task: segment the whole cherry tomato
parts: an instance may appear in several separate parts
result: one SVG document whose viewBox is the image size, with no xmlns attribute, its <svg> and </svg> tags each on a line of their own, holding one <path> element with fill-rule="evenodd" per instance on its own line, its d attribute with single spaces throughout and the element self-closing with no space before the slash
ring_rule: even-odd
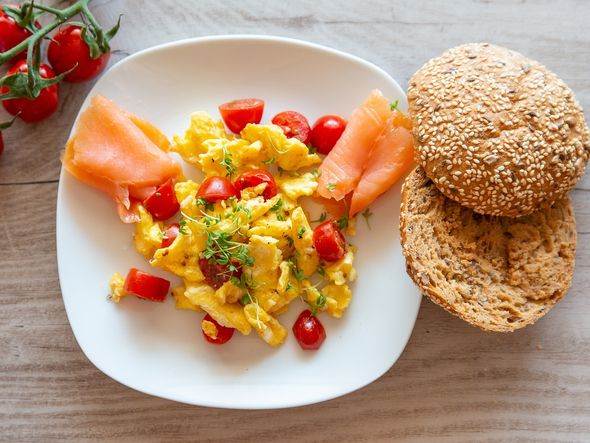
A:
<svg viewBox="0 0 590 443">
<path fill-rule="evenodd" d="M 28 123 L 34 123 L 45 119 L 51 115 L 57 108 L 59 104 L 59 87 L 57 83 L 41 90 L 40 94 L 36 99 L 19 98 L 3 100 L 2 104 L 6 111 L 12 115 L 18 115 L 19 118 Z M 18 72 L 27 73 L 28 69 L 26 60 L 18 60 L 7 72 L 8 75 L 14 74 Z M 41 77 L 47 79 L 55 77 L 53 70 L 47 64 L 41 64 L 39 71 Z M 4 85 L 0 91 L 3 94 L 10 90 Z"/>
<path fill-rule="evenodd" d="M 16 46 L 31 35 L 31 33 L 28 29 L 20 27 L 14 19 L 5 13 L 1 5 L 0 6 L 0 53 L 4 52 Z M 25 50 L 14 57 L 20 57 L 26 55 L 26 50 Z M 36 27 L 40 28 L 39 22 L 35 22 Z M 12 4 L 9 6 L 18 6 Z"/>
<path fill-rule="evenodd" d="M 317 317 L 312 314 L 310 310 L 304 310 L 298 317 L 293 326 L 292 330 L 301 348 L 305 350 L 316 350 L 320 348 L 326 337 L 325 329 Z"/>
<path fill-rule="evenodd" d="M 263 192 L 262 196 L 267 200 L 273 197 L 277 194 L 277 187 L 273 176 L 265 170 L 260 169 L 245 172 L 238 176 L 234 182 L 235 189 L 239 192 L 244 189 L 257 186 L 265 182 L 267 185 Z"/>
<path fill-rule="evenodd" d="M 236 268 L 235 272 L 230 272 L 227 265 L 224 265 L 216 263 L 210 263 L 208 259 L 201 257 L 199 260 L 199 268 L 205 278 L 206 283 L 210 285 L 213 289 L 218 289 L 232 277 L 240 278 L 242 274 L 242 270 L 239 264 L 233 264 Z"/>
<path fill-rule="evenodd" d="M 208 314 L 203 318 L 202 325 L 205 320 L 214 324 L 217 331 L 216 338 L 211 337 L 205 333 L 203 326 L 202 327 L 202 331 L 205 338 L 209 343 L 221 345 L 229 341 L 232 337 L 234 333 L 235 329 L 227 327 L 221 325 Z"/>
<path fill-rule="evenodd" d="M 167 295 L 170 287 L 170 283 L 168 280 L 146 273 L 135 268 L 131 268 L 126 277 L 124 285 L 124 291 L 150 301 L 163 302 Z"/>
<path fill-rule="evenodd" d="M 253 98 L 248 98 L 246 99 L 238 99 L 220 105 L 218 109 L 226 125 L 230 131 L 237 133 L 241 132 L 246 125 L 250 123 L 258 124 L 261 120 L 264 109 L 264 100 Z"/>
<path fill-rule="evenodd" d="M 345 238 L 334 220 L 329 220 L 319 225 L 314 229 L 313 238 L 314 247 L 321 259 L 332 262 L 340 259 L 344 256 L 346 247 Z"/>
<path fill-rule="evenodd" d="M 311 140 L 312 145 L 316 148 L 319 153 L 324 154 L 328 154 L 334 146 L 344 131 L 346 126 L 346 120 L 339 116 L 335 115 L 326 115 L 319 118 L 315 123 L 312 129 Z"/>
<path fill-rule="evenodd" d="M 178 235 L 180 230 L 180 225 L 177 223 L 173 223 L 166 228 L 164 232 L 163 237 L 160 248 L 165 248 L 170 246 L 174 241 Z"/>
<path fill-rule="evenodd" d="M 301 114 L 294 111 L 286 111 L 278 114 L 272 119 L 272 123 L 280 127 L 288 138 L 297 138 L 306 145 L 310 143 L 311 139 L 311 130 L 308 120 Z"/>
<path fill-rule="evenodd" d="M 237 197 L 239 196 L 231 182 L 225 178 L 217 176 L 212 176 L 206 178 L 202 183 L 197 191 L 196 198 L 202 198 L 211 203 L 227 199 L 232 196 Z"/>
<path fill-rule="evenodd" d="M 172 180 L 169 179 L 152 193 L 143 203 L 145 207 L 152 215 L 156 220 L 165 220 L 173 216 L 178 211 L 180 207 L 175 194 Z"/>
<path fill-rule="evenodd" d="M 89 80 L 95 77 L 104 70 L 108 63 L 111 53 L 109 52 L 100 55 L 94 60 L 90 55 L 90 50 L 87 44 L 81 37 L 82 28 L 74 25 L 65 25 L 52 38 L 48 46 L 47 55 L 49 62 L 57 73 L 60 74 L 74 68 L 71 72 L 64 77 L 64 80 L 71 82 L 79 82 Z"/>
</svg>

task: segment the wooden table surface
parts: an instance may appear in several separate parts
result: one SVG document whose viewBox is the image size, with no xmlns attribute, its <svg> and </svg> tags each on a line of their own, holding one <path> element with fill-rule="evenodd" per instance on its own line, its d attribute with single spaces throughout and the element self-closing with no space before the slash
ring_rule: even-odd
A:
<svg viewBox="0 0 590 443">
<path fill-rule="evenodd" d="M 326 403 L 293 409 L 269 411 L 220 410 L 189 406 L 144 395 L 119 384 L 98 371 L 80 351 L 66 318 L 59 287 L 55 249 L 55 208 L 60 166 L 59 155 L 81 102 L 92 85 L 63 85 L 61 107 L 54 117 L 34 127 L 19 123 L 4 135 L 7 147 L 0 161 L 0 244 L 4 250 L 0 258 L 0 440 L 5 441 L 238 441 L 242 442 L 307 441 L 513 441 L 590 441 L 590 242 L 590 179 L 587 173 L 572 193 L 578 224 L 578 251 L 574 285 L 565 299 L 533 327 L 508 335 L 482 333 L 424 300 L 410 342 L 398 362 L 383 377 L 362 390 Z M 124 13 L 122 28 L 114 43 L 113 63 L 138 50 L 161 43 L 194 36 L 235 33 L 280 35 L 308 40 L 355 54 L 379 65 L 405 86 L 410 75 L 427 60 L 452 46 L 471 41 L 488 41 L 511 47 L 545 63 L 572 87 L 583 107 L 590 109 L 590 1 L 525 1 L 456 0 L 452 2 L 404 1 L 214 1 L 161 1 L 113 0 L 94 2 L 93 9 L 100 22 L 108 24 Z"/>
</svg>

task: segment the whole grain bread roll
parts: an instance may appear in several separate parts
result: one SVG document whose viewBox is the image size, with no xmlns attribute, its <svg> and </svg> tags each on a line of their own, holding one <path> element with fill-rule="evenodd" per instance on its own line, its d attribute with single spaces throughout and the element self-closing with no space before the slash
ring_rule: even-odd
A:
<svg viewBox="0 0 590 443">
<path fill-rule="evenodd" d="M 416 159 L 443 194 L 465 206 L 483 214 L 517 217 L 548 207 L 565 196 L 583 174 L 590 152 L 590 135 L 582 110 L 573 93 L 561 79 L 542 65 L 514 51 L 485 43 L 458 46 L 429 61 L 410 79 L 408 91 L 409 111 L 413 121 L 416 144 Z"/>
<path fill-rule="evenodd" d="M 576 228 L 572 206 L 568 196 L 556 201 L 551 207 L 520 218 L 499 217 L 479 214 L 445 197 L 427 176 L 421 167 L 417 167 L 407 178 L 402 189 L 402 202 L 400 218 L 400 236 L 408 274 L 426 296 L 449 312 L 484 330 L 502 332 L 509 332 L 533 323 L 551 309 L 564 295 L 571 284 L 573 274 L 576 244 Z"/>
</svg>

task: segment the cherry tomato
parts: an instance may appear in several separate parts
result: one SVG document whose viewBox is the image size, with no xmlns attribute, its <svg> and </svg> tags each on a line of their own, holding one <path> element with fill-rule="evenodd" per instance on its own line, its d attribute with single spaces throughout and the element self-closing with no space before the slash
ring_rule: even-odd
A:
<svg viewBox="0 0 590 443">
<path fill-rule="evenodd" d="M 1 156 L 4 150 L 4 143 L 2 133 L 0 130 L 0 154 Z"/>
<path fill-rule="evenodd" d="M 20 119 L 28 123 L 34 123 L 45 119 L 51 115 L 57 108 L 59 104 L 59 87 L 57 83 L 41 90 L 40 95 L 36 98 L 31 100 L 26 98 L 22 98 L 3 100 L 2 104 L 6 111 L 12 115 L 18 115 Z M 26 60 L 18 60 L 7 72 L 8 75 L 20 72 L 24 73 L 28 72 Z M 39 72 L 42 78 L 50 79 L 56 76 L 53 71 L 47 64 L 41 64 Z M 3 94 L 10 90 L 4 85 L 0 91 Z"/>
<path fill-rule="evenodd" d="M 178 235 L 179 233 L 180 227 L 178 223 L 176 223 L 169 225 L 165 230 L 163 236 L 162 242 L 160 247 L 163 248 L 169 247 L 174 241 Z"/>
<path fill-rule="evenodd" d="M 135 295 L 140 298 L 152 301 L 163 302 L 167 295 L 170 287 L 170 283 L 168 280 L 146 273 L 135 268 L 131 268 L 126 277 L 124 285 L 124 291 L 131 294 Z"/>
<path fill-rule="evenodd" d="M 143 203 L 145 207 L 152 215 L 156 220 L 165 220 L 171 217 L 179 210 L 180 206 L 178 202 L 174 191 L 174 187 L 171 179 L 169 179 L 152 193 Z"/>
<path fill-rule="evenodd" d="M 315 123 L 312 129 L 311 138 L 311 142 L 320 154 L 328 154 L 334 146 L 342 134 L 346 126 L 346 120 L 339 116 L 335 115 L 326 115 L 319 118 Z"/>
<path fill-rule="evenodd" d="M 319 225 L 314 229 L 313 238 L 314 246 L 321 259 L 332 262 L 340 259 L 344 256 L 346 245 L 344 236 L 336 224 L 334 220 L 329 220 Z"/>
<path fill-rule="evenodd" d="M 325 329 L 317 317 L 312 314 L 310 310 L 304 310 L 298 317 L 295 322 L 292 329 L 297 340 L 302 349 L 307 350 L 316 350 L 320 348 L 326 337 Z"/>
<path fill-rule="evenodd" d="M 202 331 L 205 338 L 209 343 L 221 345 L 229 341 L 232 337 L 234 333 L 235 329 L 227 327 L 221 325 L 208 314 L 203 318 L 203 321 L 208 321 L 214 324 L 217 330 L 217 334 L 216 338 L 212 338 L 206 334 L 202 326 Z"/>
<path fill-rule="evenodd" d="M 199 267 L 205 278 L 206 283 L 210 285 L 213 289 L 218 289 L 233 276 L 239 278 L 241 277 L 242 271 L 241 267 L 237 264 L 233 265 L 238 269 L 230 274 L 227 265 L 224 265 L 216 263 L 210 263 L 208 259 L 201 257 L 199 260 Z"/>
<path fill-rule="evenodd" d="M 89 80 L 95 77 L 103 71 L 107 65 L 110 58 L 111 52 L 99 55 L 95 60 L 90 55 L 90 51 L 88 46 L 81 36 L 82 29 L 78 26 L 70 25 L 62 27 L 52 38 L 48 46 L 47 53 L 48 61 L 59 75 L 76 66 L 71 72 L 64 77 L 64 80 L 71 82 L 79 82 Z"/>
<path fill-rule="evenodd" d="M 28 29 L 20 27 L 14 19 L 4 12 L 1 4 L 0 7 L 0 53 L 4 52 L 14 47 L 30 36 L 32 34 Z M 26 55 L 26 50 L 25 50 L 14 57 L 20 57 Z M 35 22 L 36 27 L 40 28 L 39 22 Z M 9 6 L 17 6 L 12 4 Z"/>
<path fill-rule="evenodd" d="M 230 181 L 222 177 L 216 176 L 212 176 L 205 179 L 200 186 L 196 195 L 197 198 L 201 197 L 211 203 L 227 199 L 233 196 L 238 197 L 239 195 Z"/>
<path fill-rule="evenodd" d="M 241 132 L 248 123 L 252 123 L 256 124 L 260 123 L 264 109 L 264 101 L 260 99 L 251 98 L 230 101 L 219 106 L 219 111 L 226 125 L 232 132 L 237 133 Z"/>
<path fill-rule="evenodd" d="M 273 197 L 277 194 L 277 187 L 273 176 L 265 170 L 261 169 L 254 170 L 248 171 L 238 176 L 234 182 L 234 186 L 237 192 L 250 187 L 254 187 L 265 182 L 267 185 L 263 192 L 262 196 L 267 200 Z"/>
<path fill-rule="evenodd" d="M 306 118 L 300 113 L 293 111 L 286 111 L 278 114 L 272 119 L 272 123 L 280 127 L 288 138 L 297 138 L 306 145 L 310 143 L 311 139 L 311 128 Z"/>
</svg>

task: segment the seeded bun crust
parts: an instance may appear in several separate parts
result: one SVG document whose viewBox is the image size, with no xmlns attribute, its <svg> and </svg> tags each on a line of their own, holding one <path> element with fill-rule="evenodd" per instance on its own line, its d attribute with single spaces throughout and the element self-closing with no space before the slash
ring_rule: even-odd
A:
<svg viewBox="0 0 590 443">
<path fill-rule="evenodd" d="M 427 63 L 410 79 L 408 91 L 409 111 L 413 121 L 416 144 L 416 159 L 444 195 L 480 213 L 515 217 L 531 213 L 564 197 L 583 174 L 590 152 L 590 134 L 581 109 L 572 92 L 562 80 L 542 65 L 516 52 L 486 43 L 464 45 L 449 50 Z"/>
<path fill-rule="evenodd" d="M 498 217 L 479 214 L 454 202 L 441 194 L 419 165 L 408 177 L 403 185 L 400 224 L 401 241 L 408 274 L 426 296 L 449 312 L 484 330 L 500 332 L 509 332 L 533 323 L 551 309 L 564 295 L 570 286 L 573 274 L 576 243 L 576 231 L 573 210 L 568 196 L 559 200 L 551 207 L 521 218 Z"/>
</svg>

